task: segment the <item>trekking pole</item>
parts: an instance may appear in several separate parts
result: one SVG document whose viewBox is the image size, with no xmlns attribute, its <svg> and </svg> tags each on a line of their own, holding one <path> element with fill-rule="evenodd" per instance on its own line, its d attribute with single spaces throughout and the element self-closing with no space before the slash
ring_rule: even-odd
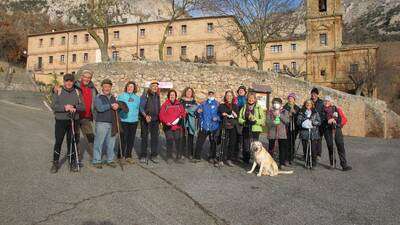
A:
<svg viewBox="0 0 400 225">
<path fill-rule="evenodd" d="M 223 118 L 223 120 L 221 128 L 221 144 L 218 152 L 217 159 L 218 163 L 218 167 L 220 168 L 220 164 L 223 160 L 223 154 L 225 147 L 226 136 L 225 123 L 225 118 Z"/>
<path fill-rule="evenodd" d="M 336 152 L 334 148 L 334 142 L 336 138 L 336 124 L 333 125 L 332 134 L 332 139 L 333 149 L 332 147 L 333 153 L 333 161 L 334 167 L 336 170 L 337 166 L 336 153 Z"/>
<path fill-rule="evenodd" d="M 117 126 L 117 130 L 119 145 L 119 152 L 121 157 L 118 161 L 122 171 L 124 170 L 124 169 L 123 165 L 122 160 L 124 156 L 123 150 L 122 149 L 122 145 L 121 136 L 119 120 L 119 116 L 117 111 L 114 111 L 115 115 L 115 118 Z"/>
<path fill-rule="evenodd" d="M 75 160 L 78 171 L 80 170 L 78 155 L 76 140 L 75 127 L 75 120 L 74 122 L 75 117 L 75 113 L 71 113 L 71 125 L 72 139 L 75 155 Z M 70 163 L 72 163 L 72 154 L 70 151 Z"/>
<path fill-rule="evenodd" d="M 306 153 L 308 160 L 306 158 L 306 168 L 311 169 L 312 169 L 312 157 L 311 140 L 311 130 L 310 128 L 308 129 L 309 133 L 309 137 L 307 143 L 307 151 Z"/>
</svg>

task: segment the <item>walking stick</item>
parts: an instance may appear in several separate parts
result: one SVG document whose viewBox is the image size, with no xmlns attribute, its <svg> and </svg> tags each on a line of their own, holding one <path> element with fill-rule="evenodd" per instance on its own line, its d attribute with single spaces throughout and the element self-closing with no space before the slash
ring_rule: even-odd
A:
<svg viewBox="0 0 400 225">
<path fill-rule="evenodd" d="M 124 156 L 123 150 L 122 149 L 122 145 L 121 136 L 119 120 L 119 116 L 117 111 L 114 111 L 115 114 L 115 118 L 117 126 L 117 131 L 119 143 L 119 152 L 121 156 L 121 157 L 118 161 L 122 171 L 124 170 L 124 169 L 123 165 L 122 160 Z"/>
<path fill-rule="evenodd" d="M 336 152 L 334 148 L 334 144 L 333 142 L 335 141 L 336 137 L 336 124 L 333 125 L 332 134 L 332 144 L 333 148 L 332 146 L 333 154 L 333 161 L 334 167 L 336 170 L 337 166 L 336 153 Z"/>
<path fill-rule="evenodd" d="M 311 130 L 309 127 L 308 131 L 309 133 L 309 137 L 307 143 L 307 149 L 306 154 L 305 167 L 308 169 L 312 169 L 312 161 L 311 144 Z"/>
<path fill-rule="evenodd" d="M 225 119 L 223 118 L 221 129 L 221 143 L 217 156 L 218 165 L 219 169 L 221 166 L 220 164 L 223 160 L 223 154 L 225 147 L 226 134 L 225 125 Z"/>
<path fill-rule="evenodd" d="M 72 139 L 75 155 L 75 160 L 78 171 L 78 173 L 80 169 L 78 155 L 76 140 L 75 124 L 74 117 L 75 119 L 75 113 L 71 113 L 71 127 L 72 135 Z M 72 154 L 70 151 L 70 163 L 72 163 Z"/>
</svg>

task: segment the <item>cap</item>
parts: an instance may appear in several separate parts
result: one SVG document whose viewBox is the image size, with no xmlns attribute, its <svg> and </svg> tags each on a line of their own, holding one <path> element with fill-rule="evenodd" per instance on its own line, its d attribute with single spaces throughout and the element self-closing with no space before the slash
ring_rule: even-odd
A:
<svg viewBox="0 0 400 225">
<path fill-rule="evenodd" d="M 89 75 L 93 76 L 93 72 L 89 70 L 83 70 L 81 73 L 81 75 L 86 74 L 91 74 Z"/>
<path fill-rule="evenodd" d="M 324 101 L 328 101 L 331 102 L 332 101 L 332 97 L 328 95 L 329 96 L 325 96 L 324 99 Z"/>
<path fill-rule="evenodd" d="M 155 84 L 159 85 L 159 82 L 157 80 L 153 80 L 150 82 L 150 86 L 151 84 Z"/>
<path fill-rule="evenodd" d="M 71 74 L 66 74 L 63 76 L 63 80 L 66 81 L 75 81 L 75 77 Z"/>
<path fill-rule="evenodd" d="M 295 97 L 297 97 L 295 93 L 291 93 L 287 96 L 287 100 L 288 99 L 291 97 L 295 99 L 297 98 Z"/>
<path fill-rule="evenodd" d="M 319 90 L 315 87 L 311 90 L 311 94 L 314 93 L 318 95 L 319 95 Z"/>
<path fill-rule="evenodd" d="M 210 90 L 209 89 L 208 94 L 212 94 L 210 93 L 215 94 L 215 91 L 214 90 Z"/>
<path fill-rule="evenodd" d="M 104 79 L 101 83 L 101 87 L 102 86 L 105 84 L 113 85 L 112 81 L 109 79 L 108 78 Z"/>
</svg>

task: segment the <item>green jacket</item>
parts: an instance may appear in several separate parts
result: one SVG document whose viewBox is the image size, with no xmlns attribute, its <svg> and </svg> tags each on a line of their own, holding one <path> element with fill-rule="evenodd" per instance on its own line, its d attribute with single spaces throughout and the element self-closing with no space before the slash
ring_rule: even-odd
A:
<svg viewBox="0 0 400 225">
<path fill-rule="evenodd" d="M 252 125 L 252 132 L 263 132 L 263 127 L 265 124 L 265 114 L 262 108 L 257 104 L 256 103 L 254 110 L 254 114 L 256 118 L 255 122 L 256 123 Z M 239 120 L 239 122 L 240 124 L 246 126 L 246 122 L 250 122 L 245 119 L 245 112 L 247 107 L 247 103 L 245 106 L 244 105 L 240 111 Z"/>
</svg>

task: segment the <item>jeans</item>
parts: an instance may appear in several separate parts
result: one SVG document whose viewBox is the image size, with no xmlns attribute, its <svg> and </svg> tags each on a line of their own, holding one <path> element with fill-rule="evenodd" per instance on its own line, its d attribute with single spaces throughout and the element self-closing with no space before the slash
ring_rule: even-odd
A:
<svg viewBox="0 0 400 225">
<path fill-rule="evenodd" d="M 116 137 L 116 136 L 112 137 L 111 135 L 112 129 L 112 125 L 111 123 L 101 122 L 96 122 L 95 129 L 94 149 L 93 153 L 93 157 L 92 164 L 101 163 L 102 157 L 102 153 L 103 145 L 106 145 L 107 161 L 108 163 L 113 161 L 115 155 L 114 148 Z"/>
<path fill-rule="evenodd" d="M 132 158 L 132 150 L 134 146 L 136 134 L 137 126 L 138 126 L 138 122 L 131 123 L 127 122 L 122 122 L 122 126 L 123 134 L 121 134 L 122 151 L 123 153 L 124 158 Z M 119 158 L 120 157 L 120 153 L 118 153 Z"/>
</svg>

